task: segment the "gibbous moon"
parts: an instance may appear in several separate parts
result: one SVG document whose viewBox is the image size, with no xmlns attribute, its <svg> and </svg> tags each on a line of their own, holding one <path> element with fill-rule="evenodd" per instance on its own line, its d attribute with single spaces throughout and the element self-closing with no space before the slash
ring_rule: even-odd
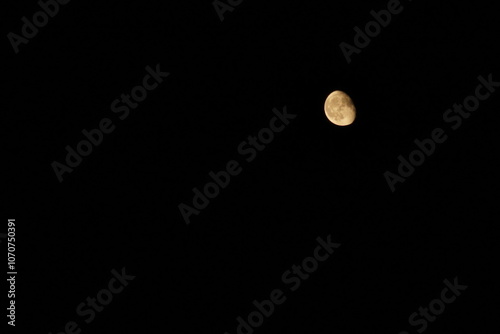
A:
<svg viewBox="0 0 500 334">
<path fill-rule="evenodd" d="M 339 126 L 345 126 L 349 125 L 353 123 L 356 117 L 356 109 L 352 100 L 346 93 L 337 90 L 331 93 L 327 98 L 324 105 L 325 113 L 328 119 L 333 123 Z"/>
</svg>

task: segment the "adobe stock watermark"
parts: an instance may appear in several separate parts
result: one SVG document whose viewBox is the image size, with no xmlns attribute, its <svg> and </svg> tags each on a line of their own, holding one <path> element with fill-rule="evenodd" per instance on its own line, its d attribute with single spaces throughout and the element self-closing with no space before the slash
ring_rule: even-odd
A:
<svg viewBox="0 0 500 334">
<path fill-rule="evenodd" d="M 421 326 L 418 328 L 413 328 L 416 332 L 421 333 L 425 331 L 428 326 L 428 322 L 434 322 L 437 318 L 437 316 L 443 313 L 446 307 L 445 305 L 453 303 L 459 295 L 460 296 L 462 291 L 466 290 L 468 286 L 458 284 L 458 277 L 455 277 L 452 284 L 447 278 L 442 282 L 447 286 L 441 290 L 440 297 L 432 300 L 427 307 L 419 307 L 418 311 L 411 314 L 408 320 L 410 325 L 414 327 Z M 411 334 L 407 331 L 403 331 L 398 334 Z"/>
<path fill-rule="evenodd" d="M 127 274 L 126 275 L 125 268 L 122 268 L 120 273 L 114 269 L 110 271 L 114 277 L 109 280 L 107 287 L 100 290 L 96 295 L 96 297 L 87 297 L 86 301 L 79 304 L 76 308 L 76 312 L 78 316 L 85 318 L 84 321 L 87 324 L 91 323 L 96 317 L 96 312 L 102 312 L 113 300 L 114 296 L 122 292 L 135 277 Z M 78 334 L 82 332 L 79 324 L 75 321 L 68 321 L 65 325 L 63 330 L 54 334 Z M 52 334 L 52 332 L 48 333 Z"/>
<path fill-rule="evenodd" d="M 354 39 L 354 46 L 342 41 L 339 46 L 348 64 L 352 62 L 351 56 L 354 54 L 358 54 L 371 43 L 371 39 L 376 37 L 382 32 L 382 27 L 385 28 L 391 23 L 393 15 L 399 14 L 403 11 L 404 7 L 400 2 L 400 0 L 388 0 L 387 9 L 380 10 L 378 13 L 373 10 L 370 13 L 374 20 L 368 22 L 365 26 L 363 31 L 357 26 L 354 27 L 355 34 Z M 413 0 L 407 0 L 410 2 Z"/>
<path fill-rule="evenodd" d="M 341 243 L 335 243 L 331 241 L 331 235 L 327 235 L 326 241 L 320 237 L 315 238 L 318 244 L 313 251 L 311 256 L 305 258 L 301 261 L 301 265 L 292 265 L 291 269 L 286 270 L 281 277 L 283 284 L 288 285 L 289 290 L 293 292 L 300 287 L 302 282 L 306 280 L 318 269 L 319 263 L 326 261 L 334 252 L 334 250 L 340 247 Z M 281 289 L 274 289 L 269 293 L 269 298 L 260 302 L 255 299 L 252 303 L 256 310 L 250 312 L 244 320 L 240 315 L 236 319 L 238 324 L 236 330 L 236 334 L 251 334 L 264 323 L 265 318 L 269 318 L 274 312 L 277 305 L 283 304 L 286 300 L 285 292 Z M 225 334 L 231 334 L 226 331 Z"/>
<path fill-rule="evenodd" d="M 383 175 L 391 191 L 394 192 L 396 183 L 402 183 L 415 172 L 415 167 L 419 167 L 425 162 L 426 158 L 431 156 L 435 152 L 436 144 L 444 143 L 448 137 L 442 128 L 435 128 L 431 133 L 430 137 L 420 140 L 415 138 L 414 143 L 417 147 L 406 158 L 401 155 L 398 156 L 399 165 L 396 174 L 386 170 Z M 443 114 L 443 119 L 445 123 L 451 123 L 451 130 L 457 130 L 461 126 L 464 119 L 468 119 L 474 111 L 478 109 L 480 105 L 480 101 L 485 101 L 495 92 L 496 87 L 500 87 L 500 82 L 493 81 L 491 72 L 486 80 L 482 75 L 477 77 L 480 83 L 476 86 L 474 95 L 467 96 L 464 100 L 462 104 L 453 104 L 453 108 L 447 109 Z"/>
<path fill-rule="evenodd" d="M 228 11 L 231 12 L 244 1 L 242 0 L 227 0 L 227 2 L 225 2 L 221 0 L 213 0 L 212 4 L 221 22 L 224 21 L 224 13 Z"/>
<path fill-rule="evenodd" d="M 76 150 L 69 145 L 64 148 L 67 152 L 65 161 L 66 165 L 57 161 L 52 161 L 51 166 L 60 183 L 63 182 L 63 175 L 71 172 L 82 163 L 82 158 L 90 155 L 95 147 L 99 146 L 102 142 L 104 138 L 104 134 L 109 134 L 113 132 L 116 127 L 111 119 L 107 118 L 103 118 L 99 123 L 98 128 L 89 130 L 83 129 L 82 134 L 86 139 L 81 140 L 76 146 Z M 121 94 L 120 98 L 115 99 L 111 104 L 110 108 L 113 113 L 119 114 L 118 118 L 122 120 L 126 119 L 129 115 L 131 109 L 135 109 L 147 98 L 148 92 L 152 91 L 157 88 L 160 83 L 162 83 L 164 78 L 168 77 L 171 74 L 167 72 L 161 72 L 159 63 L 154 71 L 149 65 L 145 68 L 148 74 L 143 77 L 142 85 L 138 85 L 132 88 L 130 95 L 126 94 Z"/>
<path fill-rule="evenodd" d="M 7 35 L 15 54 L 19 53 L 19 46 L 22 44 L 26 44 L 38 34 L 39 30 L 38 28 L 43 28 L 48 24 L 49 18 L 53 18 L 58 14 L 60 7 L 59 5 L 69 4 L 70 0 L 40 0 L 38 3 L 42 10 L 33 14 L 31 22 L 25 15 L 20 19 L 23 23 L 21 30 L 21 36 L 10 31 Z"/>
<path fill-rule="evenodd" d="M 231 178 L 238 175 L 243 171 L 239 161 L 231 160 L 227 162 L 225 169 L 216 173 L 212 171 L 208 172 L 211 182 L 207 182 L 204 186 L 200 187 L 201 191 L 196 187 L 192 189 L 194 195 L 192 199 L 192 206 L 182 203 L 178 205 L 179 210 L 186 224 L 190 224 L 190 215 L 199 215 L 201 210 L 205 209 L 209 204 L 211 199 L 215 199 L 219 194 L 221 189 L 225 189 L 229 185 Z M 273 112 L 275 116 L 270 119 L 269 126 L 261 129 L 256 136 L 248 136 L 247 140 L 240 143 L 237 148 L 240 155 L 245 158 L 245 162 L 252 162 L 256 157 L 258 153 L 262 151 L 273 141 L 276 134 L 283 131 L 288 124 L 298 115 L 288 113 L 285 105 L 282 112 L 274 108 Z"/>
</svg>

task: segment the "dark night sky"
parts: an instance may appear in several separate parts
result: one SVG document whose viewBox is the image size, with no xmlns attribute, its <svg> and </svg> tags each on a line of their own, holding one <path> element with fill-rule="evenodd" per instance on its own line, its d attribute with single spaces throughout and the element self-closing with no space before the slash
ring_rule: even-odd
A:
<svg viewBox="0 0 500 334">
<path fill-rule="evenodd" d="M 288 299 L 254 333 L 384 333 L 415 332 L 407 317 L 439 296 L 446 278 L 469 286 L 427 329 L 426 333 L 490 332 L 498 313 L 494 302 L 499 291 L 494 274 L 498 258 L 497 209 L 498 91 L 481 103 L 479 108 L 454 131 L 443 119 L 443 112 L 475 93 L 479 75 L 500 81 L 497 18 L 493 3 L 443 5 L 428 1 L 401 1 L 404 8 L 348 65 L 338 45 L 342 42 L 353 44 L 355 26 L 362 28 L 373 19 L 369 11 L 386 9 L 388 1 L 265 2 L 245 0 L 221 21 L 210 2 L 114 1 L 71 1 L 15 55 L 8 39 L 4 38 L 6 103 L 2 118 L 5 155 L 5 220 L 16 217 L 19 272 L 17 330 L 60 333 L 67 321 L 78 321 L 83 333 L 170 331 L 178 333 L 236 333 L 237 316 L 245 317 L 255 309 L 251 301 L 267 299 L 273 289 L 282 289 Z M 241 163 L 242 172 L 186 226 L 177 206 L 181 203 L 192 205 L 192 187 L 202 188 L 209 180 L 209 172 L 223 170 L 230 159 Z M 74 148 L 83 137 L 81 130 L 96 128 L 102 118 L 110 118 L 116 127 L 60 184 L 51 167 L 53 161 L 64 162 L 67 144 Z M 413 140 L 429 138 L 434 128 L 443 128 L 448 139 L 392 193 L 384 177 L 384 171 L 397 172 L 399 155 L 406 157 L 416 148 Z M 76 306 L 108 285 L 112 270 L 124 268 L 137 277 L 88 325 L 75 312 Z M 294 293 L 281 281 L 281 274 L 313 253 L 318 235 L 342 244 Z M 110 110 L 111 102 L 141 83 L 149 65 L 171 74 L 122 121 Z M 273 108 L 284 109 L 297 116 L 249 163 L 238 152 L 239 144 L 269 125 Z M 338 127 L 328 122 L 322 109 L 327 95 L 337 89 L 347 92 L 357 105 L 357 120 L 349 127 Z M 9 5 L 2 17 L 4 37 L 10 32 L 20 33 L 23 16 L 30 17 L 40 9 L 36 1 Z"/>
</svg>

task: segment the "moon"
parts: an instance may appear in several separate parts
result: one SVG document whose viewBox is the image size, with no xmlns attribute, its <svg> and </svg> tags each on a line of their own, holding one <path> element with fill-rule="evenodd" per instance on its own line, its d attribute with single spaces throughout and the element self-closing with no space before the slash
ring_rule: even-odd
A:
<svg viewBox="0 0 500 334">
<path fill-rule="evenodd" d="M 337 90 L 328 95 L 324 105 L 325 113 L 329 121 L 336 125 L 341 126 L 345 126 L 349 125 L 353 123 L 356 117 L 356 109 L 352 100 L 347 94 L 342 91 Z"/>
</svg>

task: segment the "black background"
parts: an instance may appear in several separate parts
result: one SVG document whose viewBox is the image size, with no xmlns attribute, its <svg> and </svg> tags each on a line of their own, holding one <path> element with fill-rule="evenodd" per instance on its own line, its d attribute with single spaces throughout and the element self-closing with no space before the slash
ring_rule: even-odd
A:
<svg viewBox="0 0 500 334">
<path fill-rule="evenodd" d="M 402 2 L 404 10 L 348 64 L 339 47 L 340 42 L 353 43 L 355 25 L 361 28 L 372 19 L 369 11 L 386 9 L 387 1 L 264 2 L 246 0 L 220 21 L 210 1 L 106 1 L 71 1 L 16 54 L 5 37 L 3 118 L 5 219 L 17 219 L 17 332 L 60 333 L 67 321 L 76 320 L 84 333 L 171 331 L 177 333 L 236 333 L 237 316 L 246 317 L 254 308 L 251 301 L 267 299 L 274 288 L 282 289 L 288 298 L 254 333 L 383 333 L 416 332 L 408 323 L 408 316 L 439 296 L 445 278 L 469 286 L 427 329 L 426 333 L 495 333 L 498 307 L 496 228 L 498 91 L 455 131 L 441 119 L 444 111 L 475 92 L 479 75 L 499 80 L 495 3 L 456 3 L 449 5 L 427 1 Z M 186 226 L 177 206 L 182 202 L 191 204 L 193 187 L 201 188 L 209 179 L 208 172 L 222 170 L 232 158 L 241 162 L 243 171 Z M 449 138 L 392 194 L 382 173 L 397 170 L 399 154 L 407 157 L 415 148 L 414 139 L 428 138 L 435 127 L 444 128 Z M 81 129 L 94 129 L 104 117 L 112 119 L 117 128 L 59 184 L 50 163 L 64 161 L 66 144 L 74 147 L 82 138 Z M 295 293 L 281 282 L 281 274 L 313 253 L 318 235 L 343 244 Z M 111 102 L 143 81 L 146 66 L 158 65 L 171 75 L 121 122 L 110 110 Z M 108 285 L 112 268 L 137 276 L 88 326 L 75 313 L 76 306 Z M 298 116 L 249 164 L 237 152 L 238 144 L 268 125 L 273 108 L 283 109 Z M 338 89 L 350 94 L 359 112 L 353 125 L 340 128 L 328 122 L 322 109 L 327 94 Z M 8 4 L 2 15 L 4 37 L 11 31 L 20 34 L 23 16 L 31 17 L 39 8 L 35 1 Z"/>
</svg>

